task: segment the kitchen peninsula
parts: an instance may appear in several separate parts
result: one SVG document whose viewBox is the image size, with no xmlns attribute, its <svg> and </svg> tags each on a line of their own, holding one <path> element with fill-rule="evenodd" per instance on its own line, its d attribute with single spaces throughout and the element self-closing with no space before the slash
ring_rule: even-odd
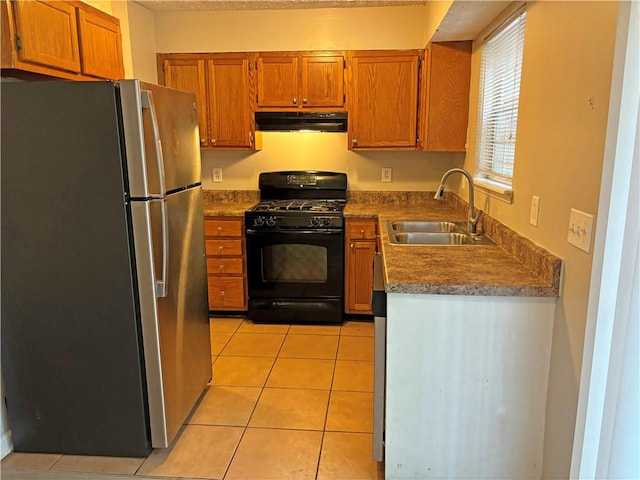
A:
<svg viewBox="0 0 640 480">
<path fill-rule="evenodd" d="M 391 244 L 386 229 L 387 220 L 432 220 L 465 221 L 466 203 L 448 191 L 443 202 L 435 202 L 429 192 L 351 192 L 344 213 L 345 218 L 377 219 L 380 249 L 384 264 L 387 299 L 385 466 L 387 479 L 432 478 L 540 478 L 547 385 L 555 304 L 559 293 L 561 260 L 486 215 L 482 217 L 478 228 L 495 241 L 496 246 L 424 246 Z M 205 215 L 237 214 L 241 202 L 222 195 L 205 197 Z"/>
<path fill-rule="evenodd" d="M 385 418 L 385 477 L 389 479 L 470 478 L 539 478 L 541 474 L 544 424 L 553 321 L 560 280 L 561 260 L 486 215 L 481 216 L 479 229 L 495 241 L 497 246 L 424 246 L 391 244 L 385 223 L 389 220 L 411 220 L 462 221 L 466 219 L 467 204 L 454 195 L 446 194 L 444 203 L 436 202 L 428 192 L 380 194 L 352 192 L 344 217 L 377 217 L 387 296 Z"/>
</svg>

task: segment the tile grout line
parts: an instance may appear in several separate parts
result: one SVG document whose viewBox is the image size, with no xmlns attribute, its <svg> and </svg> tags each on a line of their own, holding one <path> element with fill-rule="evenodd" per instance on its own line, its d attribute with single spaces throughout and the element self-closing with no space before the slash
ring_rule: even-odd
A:
<svg viewBox="0 0 640 480">
<path fill-rule="evenodd" d="M 239 440 L 232 454 L 221 480 L 225 479 L 232 465 L 236 455 L 247 431 L 252 418 L 257 408 L 258 404 L 266 386 L 268 379 L 272 372 L 278 358 L 280 352 L 288 334 L 289 329 L 288 327 L 282 342 L 267 374 L 261 387 L 258 395 L 251 411 L 248 417 Z M 245 320 L 244 319 L 230 338 L 229 343 L 238 331 Z"/>
</svg>

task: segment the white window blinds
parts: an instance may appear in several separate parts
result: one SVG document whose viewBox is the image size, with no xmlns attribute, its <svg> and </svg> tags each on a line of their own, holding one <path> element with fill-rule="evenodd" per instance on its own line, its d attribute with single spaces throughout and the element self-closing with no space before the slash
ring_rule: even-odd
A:
<svg viewBox="0 0 640 480">
<path fill-rule="evenodd" d="M 523 8 L 518 11 L 506 22 L 488 36 L 483 46 L 480 83 L 481 87 L 479 107 L 478 140 L 478 176 L 511 186 L 513 173 L 520 84 L 522 64 L 526 12 Z"/>
</svg>

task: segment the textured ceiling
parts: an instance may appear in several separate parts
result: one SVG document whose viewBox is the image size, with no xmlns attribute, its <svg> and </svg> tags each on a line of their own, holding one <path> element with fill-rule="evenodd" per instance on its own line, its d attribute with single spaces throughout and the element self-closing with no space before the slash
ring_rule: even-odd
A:
<svg viewBox="0 0 640 480">
<path fill-rule="evenodd" d="M 437 42 L 448 41 L 471 40 L 476 38 L 480 32 L 484 30 L 488 24 L 510 5 L 511 1 L 492 1 L 488 0 L 478 1 L 471 0 L 465 1 L 456 0 L 451 7 L 435 33 L 432 40 Z"/>
<path fill-rule="evenodd" d="M 425 0 L 180 0 L 176 1 L 170 0 L 137 0 L 138 3 L 153 11 L 184 11 L 241 10 L 284 9 L 325 8 L 360 7 L 403 6 L 427 4 Z"/>
</svg>

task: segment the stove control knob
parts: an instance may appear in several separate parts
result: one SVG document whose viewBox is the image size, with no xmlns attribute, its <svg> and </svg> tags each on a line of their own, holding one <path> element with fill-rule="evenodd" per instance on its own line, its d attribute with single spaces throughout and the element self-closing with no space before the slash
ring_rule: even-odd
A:
<svg viewBox="0 0 640 480">
<path fill-rule="evenodd" d="M 317 217 L 312 217 L 310 220 L 310 224 L 313 226 L 319 226 L 320 224 L 320 219 Z"/>
<path fill-rule="evenodd" d="M 269 226 L 274 226 L 276 223 L 276 218 L 273 216 L 269 216 L 266 220 L 266 225 Z"/>
<path fill-rule="evenodd" d="M 323 218 L 323 225 L 326 226 L 330 226 L 332 222 L 332 219 L 330 217 L 327 217 Z"/>
<path fill-rule="evenodd" d="M 254 218 L 253 225 L 256 226 L 261 226 L 263 225 L 265 221 L 264 217 L 260 216 L 256 218 Z"/>
</svg>

